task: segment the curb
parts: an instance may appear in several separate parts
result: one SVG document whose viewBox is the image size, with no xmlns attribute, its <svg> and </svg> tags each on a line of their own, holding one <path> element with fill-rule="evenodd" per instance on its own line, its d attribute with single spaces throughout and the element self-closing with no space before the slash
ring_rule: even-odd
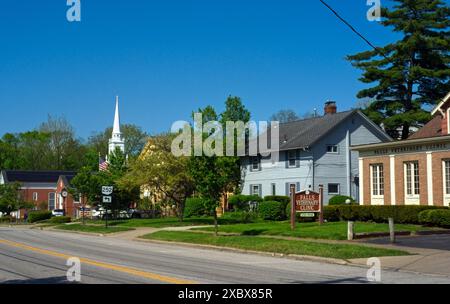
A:
<svg viewBox="0 0 450 304">
<path fill-rule="evenodd" d="M 319 262 L 331 264 L 345 265 L 349 265 L 353 264 L 346 260 L 342 259 L 331 258 L 311 256 L 304 255 L 290 254 L 285 254 L 279 253 L 258 251 L 242 249 L 226 247 L 210 245 L 188 243 L 167 241 L 145 239 L 141 238 L 134 238 L 133 241 L 148 243 L 153 243 L 169 245 L 174 245 L 192 248 L 221 251 L 237 253 L 254 254 L 264 256 L 272 257 L 285 258 L 303 261 Z"/>
</svg>

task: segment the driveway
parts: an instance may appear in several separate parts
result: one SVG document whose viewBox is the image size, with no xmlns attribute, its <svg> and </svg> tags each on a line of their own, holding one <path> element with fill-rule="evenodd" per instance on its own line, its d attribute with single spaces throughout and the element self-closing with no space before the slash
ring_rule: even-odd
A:
<svg viewBox="0 0 450 304">
<path fill-rule="evenodd" d="M 401 237 L 397 237 L 397 241 L 395 245 L 400 246 L 419 248 L 426 249 L 430 249 L 443 250 L 450 251 L 450 235 L 429 235 L 427 236 L 415 236 Z M 369 239 L 364 242 L 375 244 L 390 244 L 389 238 L 378 238 L 376 239 Z"/>
</svg>

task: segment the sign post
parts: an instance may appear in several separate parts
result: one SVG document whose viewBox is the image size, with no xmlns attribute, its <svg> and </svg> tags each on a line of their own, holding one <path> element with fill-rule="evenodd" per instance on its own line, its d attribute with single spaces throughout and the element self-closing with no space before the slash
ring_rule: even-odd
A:
<svg viewBox="0 0 450 304">
<path fill-rule="evenodd" d="M 296 200 L 295 185 L 290 185 L 291 203 L 291 230 L 295 230 L 296 224 Z"/>
<path fill-rule="evenodd" d="M 102 193 L 103 197 L 102 201 L 105 211 L 105 227 L 108 228 L 108 212 L 107 205 L 112 203 L 112 194 L 114 189 L 113 186 L 102 186 Z"/>
</svg>

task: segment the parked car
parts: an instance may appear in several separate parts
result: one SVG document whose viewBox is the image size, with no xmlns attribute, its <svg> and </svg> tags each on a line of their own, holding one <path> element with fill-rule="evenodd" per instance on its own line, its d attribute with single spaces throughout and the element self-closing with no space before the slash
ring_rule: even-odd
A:
<svg viewBox="0 0 450 304">
<path fill-rule="evenodd" d="M 109 208 L 106 212 L 105 209 L 103 207 L 99 206 L 92 211 L 92 217 L 98 219 L 105 219 L 107 214 L 109 220 L 110 219 L 113 218 L 113 214 L 111 210 Z M 132 218 L 133 214 L 138 214 L 135 212 L 131 213 L 127 210 L 122 210 L 118 212 L 117 217 L 117 218 L 121 219 L 125 219 Z"/>
<path fill-rule="evenodd" d="M 60 209 L 56 209 L 52 210 L 52 216 L 58 217 L 60 216 L 64 216 L 64 210 Z"/>
</svg>

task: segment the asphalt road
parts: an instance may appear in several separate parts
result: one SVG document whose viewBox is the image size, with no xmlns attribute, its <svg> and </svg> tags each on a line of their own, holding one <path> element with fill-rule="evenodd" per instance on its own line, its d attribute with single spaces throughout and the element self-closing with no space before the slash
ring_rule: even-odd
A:
<svg viewBox="0 0 450 304">
<path fill-rule="evenodd" d="M 276 283 L 367 283 L 366 274 L 369 267 L 361 267 L 304 261 L 248 254 L 191 248 L 169 244 L 160 244 L 132 241 L 106 237 L 89 236 L 59 232 L 0 227 L 0 283 L 7 284 L 68 283 L 66 273 L 69 268 L 66 264 L 68 258 L 75 257 L 81 259 L 81 283 L 104 283 L 119 284 L 150 283 L 243 283 L 247 284 Z M 382 270 L 380 283 L 450 283 L 450 277 L 437 276 Z"/>
</svg>

